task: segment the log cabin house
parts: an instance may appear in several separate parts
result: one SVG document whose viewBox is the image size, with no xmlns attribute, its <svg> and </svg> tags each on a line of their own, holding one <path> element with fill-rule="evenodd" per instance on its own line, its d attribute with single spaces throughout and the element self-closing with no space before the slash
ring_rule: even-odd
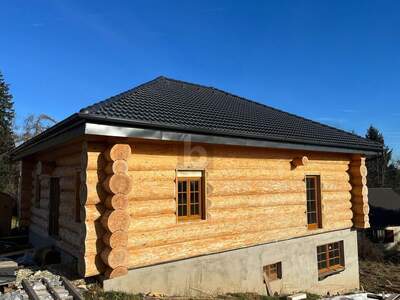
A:
<svg viewBox="0 0 400 300">
<path fill-rule="evenodd" d="M 365 158 L 381 150 L 381 145 L 352 134 L 245 99 L 217 89 L 166 78 L 159 77 L 149 82 L 81 110 L 14 150 L 15 160 L 22 160 L 19 204 L 20 222 L 29 227 L 31 243 L 37 247 L 52 246 L 61 251 L 63 259 L 75 264 L 78 272 L 84 277 L 101 276 L 105 290 L 120 290 L 133 293 L 155 291 L 173 295 L 209 294 L 231 292 L 283 293 L 301 291 L 321 293 L 351 290 L 359 287 L 356 229 L 369 227 Z"/>
</svg>

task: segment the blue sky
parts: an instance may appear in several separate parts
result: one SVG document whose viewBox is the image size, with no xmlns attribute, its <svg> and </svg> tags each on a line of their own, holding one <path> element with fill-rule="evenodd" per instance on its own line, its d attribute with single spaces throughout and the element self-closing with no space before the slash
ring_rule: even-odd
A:
<svg viewBox="0 0 400 300">
<path fill-rule="evenodd" d="M 1 41 L 0 54 L 0 69 L 11 86 L 19 121 L 29 113 L 46 113 L 60 120 L 89 104 L 133 87 L 160 75 L 213 86 L 318 121 L 363 135 L 371 123 L 384 133 L 387 143 L 395 149 L 396 157 L 400 157 L 400 1 L 277 1 L 136 1 L 10 0 L 3 1 L 0 22 Z"/>
</svg>

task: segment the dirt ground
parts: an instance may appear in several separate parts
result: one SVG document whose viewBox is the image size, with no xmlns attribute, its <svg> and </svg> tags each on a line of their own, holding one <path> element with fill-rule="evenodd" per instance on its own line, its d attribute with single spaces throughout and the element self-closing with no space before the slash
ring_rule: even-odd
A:
<svg viewBox="0 0 400 300">
<path fill-rule="evenodd" d="M 400 293 L 400 262 L 392 259 L 390 260 L 379 261 L 361 260 L 359 261 L 360 265 L 360 286 L 366 291 L 373 293 L 379 293 L 383 292 L 388 293 Z"/>
</svg>

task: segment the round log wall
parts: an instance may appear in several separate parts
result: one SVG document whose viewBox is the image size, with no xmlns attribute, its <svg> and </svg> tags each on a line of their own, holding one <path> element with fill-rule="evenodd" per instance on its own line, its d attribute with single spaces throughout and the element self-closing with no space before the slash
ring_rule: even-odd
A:
<svg viewBox="0 0 400 300">
<path fill-rule="evenodd" d="M 131 147 L 126 144 L 115 144 L 107 149 L 103 154 L 107 162 L 105 169 L 107 176 L 102 183 L 103 188 L 108 194 L 104 203 L 106 208 L 101 217 L 101 223 L 106 232 L 103 237 L 104 248 L 101 252 L 101 258 L 107 267 L 105 274 L 106 278 L 111 278 L 127 274 L 128 268 L 128 232 L 130 221 L 129 211 L 127 210 L 128 204 L 127 196 L 130 192 L 132 188 L 132 180 L 128 174 L 128 165 L 127 161 L 131 154 Z"/>
<path fill-rule="evenodd" d="M 86 213 L 85 261 L 86 267 L 85 276 L 104 274 L 107 279 L 126 274 L 127 269 L 265 243 L 351 227 L 355 224 L 360 224 L 360 213 L 369 210 L 365 202 L 357 200 L 365 194 L 365 173 L 349 155 L 281 150 L 232 146 L 202 145 L 204 152 L 186 154 L 184 144 L 136 141 L 133 153 L 129 144 L 116 144 L 112 146 L 90 144 L 85 158 L 87 169 L 81 191 Z M 178 222 L 176 215 L 175 182 L 176 170 L 204 170 L 206 184 L 205 188 L 206 202 L 206 220 L 186 222 Z M 319 175 L 321 180 L 322 229 L 307 230 L 305 179 L 306 175 Z"/>
<path fill-rule="evenodd" d="M 367 169 L 365 163 L 365 157 L 357 156 L 353 156 L 352 160 L 350 164 L 349 172 L 351 179 L 352 190 L 351 191 L 352 196 L 351 203 L 352 201 L 353 219 L 354 227 L 362 229 L 370 227 L 368 214 L 369 212 L 368 198 L 367 177 Z"/>
</svg>

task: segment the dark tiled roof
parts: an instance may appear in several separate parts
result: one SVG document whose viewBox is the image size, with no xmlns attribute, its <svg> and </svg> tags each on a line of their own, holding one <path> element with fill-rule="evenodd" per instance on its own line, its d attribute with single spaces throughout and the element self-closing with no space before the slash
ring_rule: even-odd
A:
<svg viewBox="0 0 400 300">
<path fill-rule="evenodd" d="M 400 195 L 390 188 L 369 188 L 368 196 L 369 204 L 374 207 L 385 208 L 383 209 L 394 210 L 400 210 Z"/>
<path fill-rule="evenodd" d="M 159 77 L 147 83 L 81 110 L 80 115 L 87 115 L 113 122 L 126 122 L 132 125 L 146 125 L 159 128 L 170 128 L 181 131 L 195 132 L 226 136 L 254 138 L 265 140 L 357 149 L 370 150 L 380 150 L 380 145 L 356 135 L 269 107 L 265 105 L 213 88 L 162 77 Z"/>
</svg>

